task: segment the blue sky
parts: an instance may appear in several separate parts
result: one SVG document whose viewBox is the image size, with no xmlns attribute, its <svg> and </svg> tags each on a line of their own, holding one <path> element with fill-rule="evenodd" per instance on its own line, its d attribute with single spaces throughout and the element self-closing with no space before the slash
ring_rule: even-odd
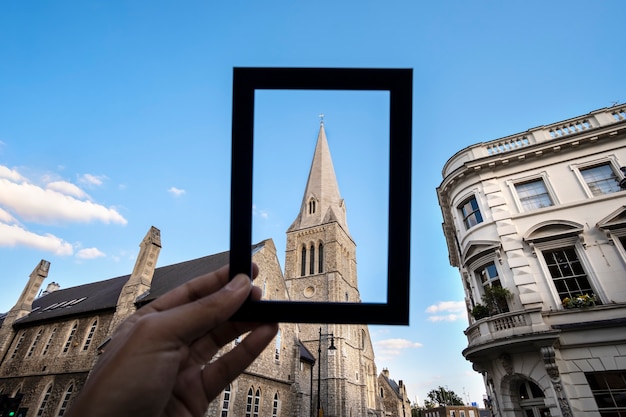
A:
<svg viewBox="0 0 626 417">
<path fill-rule="evenodd" d="M 67 287 L 130 273 L 141 240 L 152 224 L 162 231 L 163 246 L 158 264 L 165 265 L 229 249 L 228 237 L 232 67 L 238 66 L 414 68 L 414 122 L 411 323 L 408 327 L 372 326 L 378 368 L 389 367 L 392 378 L 405 380 L 412 400 L 443 384 L 467 400 L 482 401 L 482 380 L 460 354 L 467 341 L 462 332 L 467 326 L 458 271 L 449 266 L 435 191 L 446 159 L 464 147 L 572 117 L 626 100 L 622 27 L 626 6 L 621 1 L 582 2 L 496 1 L 334 1 L 290 1 L 256 2 L 73 1 L 1 2 L 0 9 L 0 311 L 8 311 L 19 295 L 27 278 L 40 259 L 52 261 L 49 279 Z M 280 254 L 285 231 L 297 214 L 319 126 L 318 113 L 325 113 L 325 124 L 341 192 L 346 200 L 349 226 L 358 246 L 357 256 L 363 299 L 377 300 L 381 256 L 379 218 L 386 210 L 379 197 L 386 192 L 384 148 L 377 148 L 388 124 L 385 95 L 371 93 L 326 95 L 268 92 L 258 96 L 256 134 L 264 140 L 258 153 L 273 170 L 255 188 L 255 237 L 276 239 Z"/>
</svg>

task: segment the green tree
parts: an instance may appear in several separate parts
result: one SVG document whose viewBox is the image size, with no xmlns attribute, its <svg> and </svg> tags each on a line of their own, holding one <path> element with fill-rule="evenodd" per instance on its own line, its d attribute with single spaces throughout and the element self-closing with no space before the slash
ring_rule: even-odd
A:
<svg viewBox="0 0 626 417">
<path fill-rule="evenodd" d="M 454 391 L 445 388 L 440 386 L 438 388 L 430 391 L 427 395 L 427 399 L 425 400 L 425 404 L 426 408 L 431 408 L 436 407 L 442 405 L 464 405 L 462 398 L 457 395 Z"/>
</svg>

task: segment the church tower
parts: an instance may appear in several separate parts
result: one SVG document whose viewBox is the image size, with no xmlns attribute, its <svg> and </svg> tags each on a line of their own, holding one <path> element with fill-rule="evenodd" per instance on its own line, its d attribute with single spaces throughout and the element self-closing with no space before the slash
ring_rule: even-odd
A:
<svg viewBox="0 0 626 417">
<path fill-rule="evenodd" d="M 285 270 L 284 276 L 292 301 L 345 302 L 361 302 L 357 280 L 356 245 L 350 234 L 348 227 L 345 203 L 341 196 L 322 119 L 307 183 L 298 215 L 287 231 Z M 300 324 L 300 339 L 316 357 L 317 362 L 313 374 L 313 409 L 322 408 L 325 417 L 364 417 L 375 410 L 380 410 L 376 397 L 376 370 L 373 350 L 367 325 Z M 318 398 L 318 386 L 321 394 Z"/>
</svg>

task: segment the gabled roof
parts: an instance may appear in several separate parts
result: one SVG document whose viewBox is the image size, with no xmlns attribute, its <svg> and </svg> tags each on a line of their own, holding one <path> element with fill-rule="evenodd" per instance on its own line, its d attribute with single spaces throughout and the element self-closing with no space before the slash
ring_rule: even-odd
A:
<svg viewBox="0 0 626 417">
<path fill-rule="evenodd" d="M 30 314 L 16 321 L 15 325 L 20 326 L 48 320 L 109 310 L 114 311 L 120 294 L 123 287 L 131 275 L 125 275 L 119 277 L 55 291 L 33 300 L 33 309 Z M 229 261 L 229 251 L 216 254 L 171 265 L 156 268 L 154 274 L 150 290 L 145 294 L 141 295 L 137 301 L 141 305 L 146 304 L 164 294 L 170 290 L 200 275 L 208 273 L 226 265 Z M 264 241 L 251 247 L 253 252 L 264 245 Z"/>
<path fill-rule="evenodd" d="M 315 364 L 316 360 L 312 353 L 310 352 L 302 342 L 299 342 L 299 348 L 300 360 L 313 364 Z"/>
<path fill-rule="evenodd" d="M 387 377 L 383 374 L 381 374 L 381 375 L 386 382 L 387 382 L 390 387 L 399 398 L 402 398 L 402 395 L 401 395 L 399 386 L 394 380 Z"/>
</svg>

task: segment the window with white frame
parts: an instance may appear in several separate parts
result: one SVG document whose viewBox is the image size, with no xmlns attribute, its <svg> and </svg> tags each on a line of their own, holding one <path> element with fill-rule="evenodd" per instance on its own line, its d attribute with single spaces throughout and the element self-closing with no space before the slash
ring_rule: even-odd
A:
<svg viewBox="0 0 626 417">
<path fill-rule="evenodd" d="M 20 347 L 25 337 L 25 331 L 22 331 L 21 335 L 18 340 L 14 348 L 10 358 L 13 359 L 15 358 Z"/>
<path fill-rule="evenodd" d="M 480 267 L 475 270 L 476 277 L 482 288 L 481 296 L 482 300 L 490 310 L 492 314 L 498 314 L 508 312 L 509 308 L 506 299 L 498 295 L 498 289 L 502 288 L 500 277 L 495 262 L 490 262 Z"/>
<path fill-rule="evenodd" d="M 65 413 L 67 410 L 68 406 L 73 390 L 73 384 L 70 384 L 65 393 L 62 399 L 59 410 L 57 414 L 58 417 L 62 417 Z"/>
<path fill-rule="evenodd" d="M 588 276 L 578 255 L 574 246 L 569 246 L 561 248 L 542 251 L 542 254 L 560 300 L 566 308 L 567 307 L 565 299 L 570 300 L 586 295 L 594 298 L 593 304 L 601 304 L 600 300 L 596 297 L 594 289 L 591 284 Z"/>
<path fill-rule="evenodd" d="M 553 200 L 543 179 L 544 178 L 536 178 L 532 180 L 516 183 L 514 185 L 515 190 L 521 206 L 524 211 L 529 211 L 554 205 Z"/>
<path fill-rule="evenodd" d="M 64 353 L 68 352 L 77 329 L 77 323 L 74 323 L 71 329 L 63 349 L 63 353 Z"/>
<path fill-rule="evenodd" d="M 52 388 L 52 384 L 49 384 L 41 401 L 38 411 L 36 415 L 37 417 L 41 417 L 43 414 L 45 410 L 51 394 Z"/>
<path fill-rule="evenodd" d="M 51 332 L 47 342 L 43 350 L 42 355 L 46 355 L 47 354 L 49 350 L 55 335 L 57 329 L 56 328 L 53 328 Z"/>
<path fill-rule="evenodd" d="M 281 330 L 279 329 L 276 336 L 275 343 L 275 361 L 280 361 L 281 340 Z"/>
<path fill-rule="evenodd" d="M 579 169 L 581 175 L 593 196 L 596 196 L 613 193 L 621 191 L 619 184 L 619 178 L 612 166 L 609 162 L 602 164 Z"/>
<path fill-rule="evenodd" d="M 275 393 L 273 401 L 272 412 L 272 417 L 276 417 L 278 416 L 279 402 L 279 398 L 278 393 Z"/>
<path fill-rule="evenodd" d="M 98 320 L 97 322 L 97 318 L 92 324 L 83 345 L 82 351 L 87 351 L 93 339 L 95 332 L 97 328 Z"/>
<path fill-rule="evenodd" d="M 43 333 L 43 329 L 40 329 L 36 335 L 27 354 L 28 357 L 32 356 L 34 352 Z"/>
<path fill-rule="evenodd" d="M 254 400 L 253 417 L 259 417 L 260 405 L 260 399 L 261 393 L 259 388 L 257 388 L 255 395 Z"/>
<path fill-rule="evenodd" d="M 467 230 L 476 225 L 483 222 L 483 218 L 476 197 L 472 196 L 461 203 L 458 207 L 466 230 Z"/>
<path fill-rule="evenodd" d="M 246 405 L 246 410 L 245 417 L 251 417 L 252 415 L 253 394 L 253 389 L 251 386 L 248 391 Z"/>
</svg>

